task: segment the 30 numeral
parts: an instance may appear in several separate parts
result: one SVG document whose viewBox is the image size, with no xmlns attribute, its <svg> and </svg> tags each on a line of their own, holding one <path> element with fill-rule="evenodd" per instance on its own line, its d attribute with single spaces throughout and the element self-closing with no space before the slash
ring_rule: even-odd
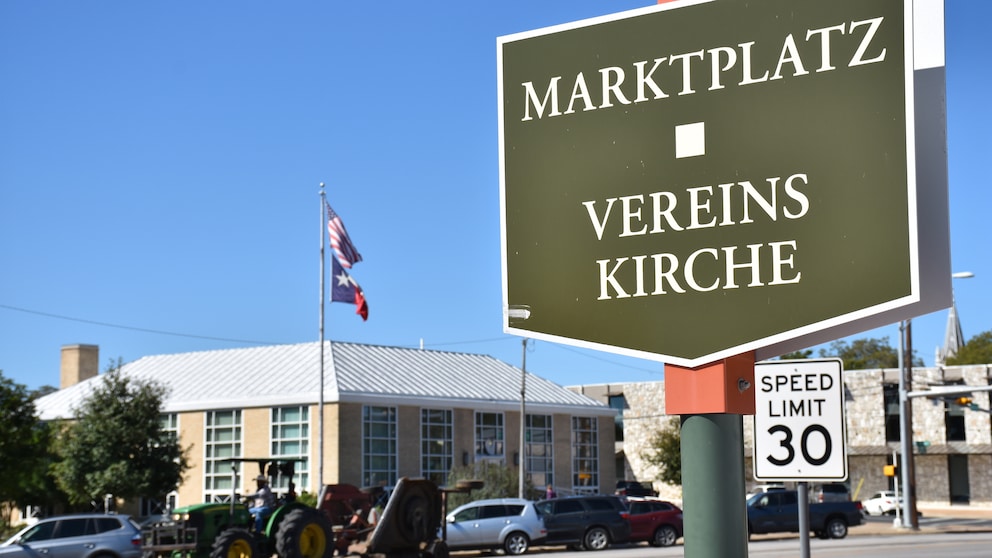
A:
<svg viewBox="0 0 992 558">
<path fill-rule="evenodd" d="M 827 462 L 831 454 L 832 446 L 832 441 L 829 433 L 823 425 L 814 424 L 807 427 L 802 433 L 800 438 L 799 449 L 805 461 L 811 465 L 818 466 Z M 766 460 L 777 466 L 784 466 L 790 464 L 796 457 L 796 450 L 793 445 L 793 433 L 789 427 L 782 425 L 775 425 L 768 429 L 769 434 L 775 435 L 780 433 L 783 435 L 779 442 L 780 447 L 784 448 L 786 454 L 782 457 L 768 455 Z M 809 448 L 810 437 L 818 434 L 823 439 L 823 455 L 815 456 L 811 455 Z"/>
</svg>

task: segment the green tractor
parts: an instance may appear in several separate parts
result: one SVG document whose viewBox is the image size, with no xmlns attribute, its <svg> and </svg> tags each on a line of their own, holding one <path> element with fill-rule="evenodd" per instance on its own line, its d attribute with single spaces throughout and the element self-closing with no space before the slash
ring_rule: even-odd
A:
<svg viewBox="0 0 992 558">
<path fill-rule="evenodd" d="M 228 458 L 234 472 L 234 491 L 229 503 L 201 503 L 173 510 L 171 521 L 155 523 L 142 530 L 143 558 L 255 558 L 276 555 L 280 558 L 332 558 L 334 550 L 334 534 L 331 519 L 319 510 L 296 501 L 293 481 L 295 460 L 272 458 Z M 244 462 L 258 463 L 260 475 L 270 479 L 280 476 L 289 477 L 289 492 L 279 500 L 276 507 L 264 521 L 264 527 L 260 532 L 247 504 L 238 500 L 237 489 L 238 465 Z"/>
</svg>

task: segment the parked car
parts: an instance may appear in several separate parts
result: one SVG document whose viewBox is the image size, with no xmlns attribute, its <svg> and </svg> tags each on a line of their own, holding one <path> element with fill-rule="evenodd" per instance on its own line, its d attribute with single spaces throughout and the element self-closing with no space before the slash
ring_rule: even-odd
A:
<svg viewBox="0 0 992 558">
<path fill-rule="evenodd" d="M 535 506 L 543 518 L 547 534 L 544 544 L 551 545 L 564 544 L 572 547 L 593 550 L 602 550 L 613 544 L 629 542 L 631 527 L 629 520 L 627 507 L 619 497 L 610 495 L 591 495 L 551 499 L 538 502 Z"/>
<path fill-rule="evenodd" d="M 619 480 L 616 484 L 615 494 L 619 496 L 650 496 L 654 497 L 658 496 L 658 492 L 654 490 L 651 486 L 647 486 L 638 481 L 626 480 Z"/>
<path fill-rule="evenodd" d="M 30 558 L 41 556 L 48 558 L 140 558 L 142 542 L 140 528 L 128 515 L 81 514 L 55 517 L 43 519 L 19 532 L 0 546 L 0 556 L 7 558 L 19 557 Z"/>
<path fill-rule="evenodd" d="M 851 500 L 850 491 L 846 485 L 839 483 L 827 483 L 812 486 L 809 493 L 810 502 L 842 502 Z"/>
<path fill-rule="evenodd" d="M 679 507 L 669 502 L 655 498 L 643 497 L 628 497 L 627 502 L 629 513 L 628 519 L 631 526 L 630 541 L 635 542 L 647 541 L 653 546 L 672 546 L 683 534 L 683 513 Z"/>
<path fill-rule="evenodd" d="M 902 506 L 903 501 L 901 496 L 897 499 L 893 491 L 883 491 L 874 493 L 870 498 L 863 501 L 862 504 L 865 513 L 869 515 L 895 515 L 896 509 Z"/>
<path fill-rule="evenodd" d="M 748 534 L 787 532 L 799 532 L 798 505 L 798 493 L 794 490 L 775 490 L 753 496 L 746 503 Z M 821 538 L 834 538 L 838 539 L 846 537 L 850 526 L 860 525 L 863 521 L 861 502 L 842 501 L 838 502 L 810 502 L 809 507 L 809 530 Z"/>
<path fill-rule="evenodd" d="M 499 549 L 510 555 L 519 555 L 525 553 L 531 545 L 543 542 L 547 534 L 542 517 L 538 513 L 533 502 L 527 500 L 514 498 L 481 500 L 469 503 L 457 508 L 446 517 L 446 527 L 447 545 L 452 550 L 494 550 Z"/>
</svg>

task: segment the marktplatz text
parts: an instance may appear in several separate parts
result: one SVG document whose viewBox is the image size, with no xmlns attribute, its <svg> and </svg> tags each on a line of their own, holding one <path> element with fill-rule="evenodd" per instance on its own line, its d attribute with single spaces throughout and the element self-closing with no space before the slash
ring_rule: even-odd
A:
<svg viewBox="0 0 992 558">
<path fill-rule="evenodd" d="M 583 72 L 568 76 L 559 74 L 537 84 L 533 81 L 521 82 L 524 99 L 521 121 L 532 121 L 613 107 L 667 99 L 673 94 L 683 96 L 697 93 L 694 84 L 708 77 L 707 91 L 719 90 L 730 86 L 744 86 L 826 72 L 878 63 L 886 60 L 887 48 L 874 40 L 884 17 L 839 23 L 835 25 L 788 34 L 782 39 L 777 59 L 760 60 L 754 57 L 756 41 L 743 42 L 733 46 L 725 45 L 683 53 L 673 53 L 634 62 L 628 67 L 610 66 L 597 69 L 588 76 Z"/>
</svg>

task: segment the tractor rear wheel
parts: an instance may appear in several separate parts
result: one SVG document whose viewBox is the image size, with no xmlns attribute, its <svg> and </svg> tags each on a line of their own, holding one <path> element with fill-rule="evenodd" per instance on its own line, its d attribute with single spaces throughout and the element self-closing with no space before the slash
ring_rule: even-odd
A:
<svg viewBox="0 0 992 558">
<path fill-rule="evenodd" d="M 240 528 L 231 528 L 222 532 L 215 540 L 211 551 L 210 558 L 259 558 L 259 553 L 256 543 L 252 535 L 248 530 Z"/>
<path fill-rule="evenodd" d="M 276 538 L 276 550 L 279 558 L 332 558 L 334 552 L 333 533 L 331 525 L 324 515 L 314 508 L 301 508 L 292 511 L 281 521 Z"/>
</svg>

